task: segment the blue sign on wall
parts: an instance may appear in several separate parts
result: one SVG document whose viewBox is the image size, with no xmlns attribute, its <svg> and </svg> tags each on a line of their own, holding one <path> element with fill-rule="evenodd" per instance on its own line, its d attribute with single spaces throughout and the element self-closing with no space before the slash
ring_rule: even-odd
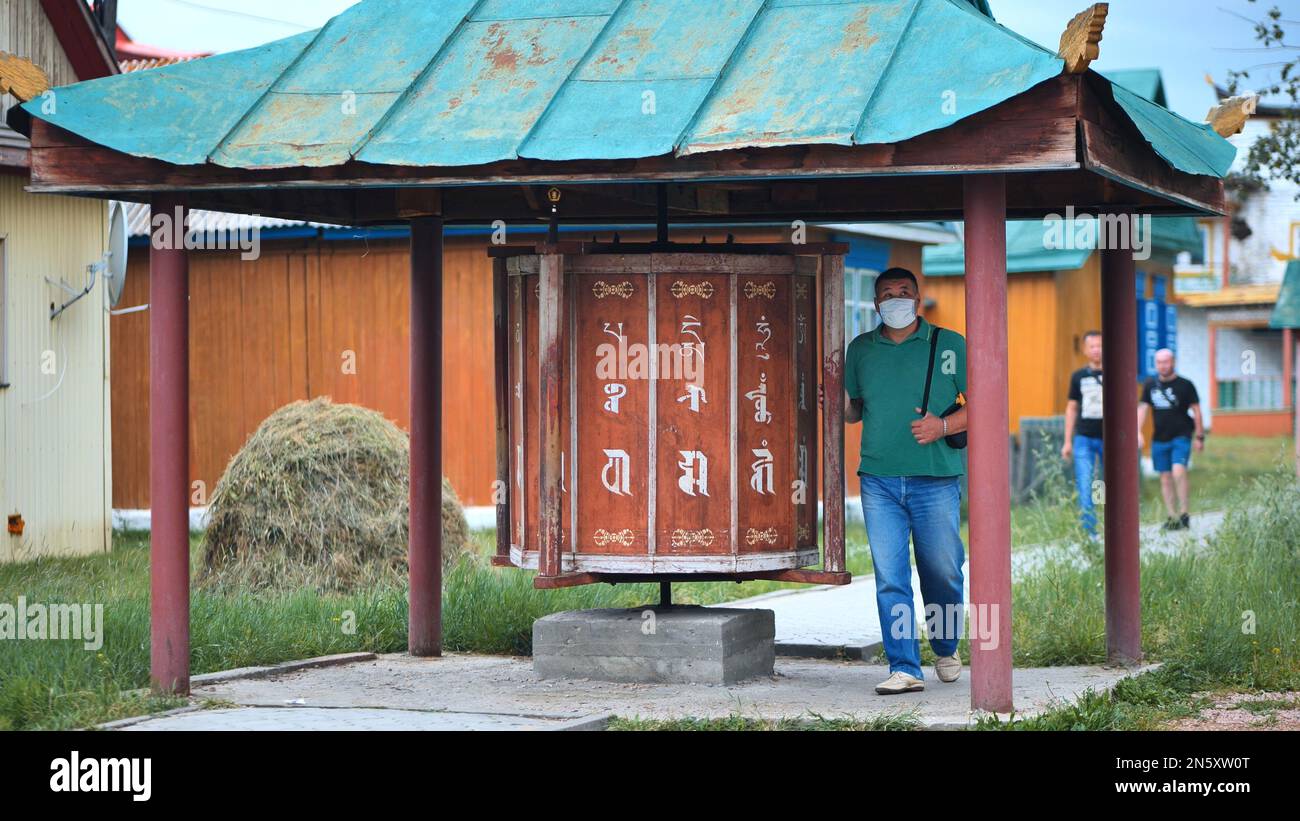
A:
<svg viewBox="0 0 1300 821">
<path fill-rule="evenodd" d="M 1161 326 L 1164 305 L 1154 300 L 1139 299 L 1138 304 L 1138 313 L 1139 350 L 1138 373 L 1139 379 L 1143 380 L 1155 374 L 1155 354 L 1161 347 Z"/>
<path fill-rule="evenodd" d="M 1139 381 L 1155 375 L 1155 353 L 1162 348 L 1168 348 L 1177 354 L 1177 308 L 1166 303 L 1168 293 L 1166 277 L 1152 276 L 1153 299 L 1145 299 L 1145 273 L 1139 272 L 1137 280 L 1138 330 L 1138 371 Z"/>
</svg>

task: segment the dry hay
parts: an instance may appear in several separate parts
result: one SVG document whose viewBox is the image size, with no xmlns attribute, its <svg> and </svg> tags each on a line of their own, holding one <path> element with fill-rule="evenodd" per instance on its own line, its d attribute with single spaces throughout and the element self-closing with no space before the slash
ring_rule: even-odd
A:
<svg viewBox="0 0 1300 821">
<path fill-rule="evenodd" d="M 322 399 L 290 403 L 268 417 L 230 461 L 213 494 L 203 544 L 204 563 L 197 584 L 210 588 L 273 590 L 312 588 L 324 592 L 351 592 L 386 585 L 403 585 L 407 579 L 409 488 L 409 435 L 374 410 Z M 444 566 L 471 551 L 472 544 L 464 514 L 451 486 L 444 477 L 442 518 Z"/>
</svg>

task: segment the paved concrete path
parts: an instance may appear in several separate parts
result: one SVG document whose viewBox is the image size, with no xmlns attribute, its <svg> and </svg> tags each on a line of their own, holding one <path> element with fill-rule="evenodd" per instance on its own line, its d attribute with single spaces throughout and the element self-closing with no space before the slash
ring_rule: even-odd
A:
<svg viewBox="0 0 1300 821">
<path fill-rule="evenodd" d="M 823 586 L 801 590 L 783 590 L 717 606 L 731 608 L 755 608 L 770 609 L 775 611 L 777 655 L 816 658 L 873 658 L 882 648 L 882 633 L 876 606 L 874 575 L 857 576 L 852 584 L 838 587 Z M 1172 554 L 1182 551 L 1201 549 L 1222 523 L 1225 514 L 1209 513 L 1193 518 L 1192 530 L 1182 532 L 1162 532 L 1159 526 L 1145 526 L 1142 531 L 1142 548 L 1145 554 Z M 1087 566 L 1087 560 L 1076 545 L 1055 544 L 1022 548 L 1011 553 L 1013 579 L 1022 578 L 1041 568 L 1051 559 L 1061 559 L 1080 567 Z M 912 580 L 915 603 L 922 602 L 918 576 L 914 567 Z M 969 562 L 962 567 L 965 578 L 965 600 L 969 601 Z"/>
<path fill-rule="evenodd" d="M 927 691 L 893 696 L 876 696 L 873 686 L 888 675 L 886 666 L 841 660 L 778 659 L 774 675 L 732 685 L 622 684 L 584 680 L 539 680 L 529 658 L 452 654 L 436 659 L 416 659 L 401 653 L 353 663 L 295 670 L 270 676 L 222 680 L 193 688 L 196 701 L 216 700 L 218 709 L 198 710 L 139 720 L 123 730 L 228 729 L 599 729 L 611 715 L 646 718 L 728 717 L 809 719 L 813 716 L 866 719 L 882 715 L 910 714 L 928 728 L 962 728 L 971 722 L 968 668 L 957 682 L 944 684 L 926 670 Z M 1099 667 L 1060 667 L 1015 670 L 1014 697 L 1018 715 L 1027 716 L 1079 697 L 1086 689 L 1106 690 L 1133 671 Z"/>
<path fill-rule="evenodd" d="M 123 731 L 459 731 L 471 730 L 484 731 L 586 729 L 589 722 L 525 716 L 367 708 L 259 707 L 239 707 L 192 711 L 156 718 L 122 727 Z"/>
</svg>

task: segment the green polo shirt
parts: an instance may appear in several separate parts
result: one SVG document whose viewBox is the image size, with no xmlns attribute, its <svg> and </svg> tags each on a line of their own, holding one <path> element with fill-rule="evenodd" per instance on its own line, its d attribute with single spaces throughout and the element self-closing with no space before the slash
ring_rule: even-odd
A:
<svg viewBox="0 0 1300 821">
<path fill-rule="evenodd" d="M 880 328 L 855 338 L 848 347 L 845 368 L 845 388 L 850 398 L 863 400 L 863 421 L 859 472 L 882 476 L 958 476 L 965 473 L 963 452 L 952 448 L 942 439 L 928 445 L 919 445 L 911 433 L 911 423 L 920 417 L 915 411 L 922 402 L 930 353 L 930 337 L 935 328 L 921 317 L 917 330 L 900 344 L 889 340 Z M 966 391 L 966 343 L 963 335 L 942 328 L 939 339 L 928 411 L 938 417 L 955 402 L 957 395 Z"/>
</svg>

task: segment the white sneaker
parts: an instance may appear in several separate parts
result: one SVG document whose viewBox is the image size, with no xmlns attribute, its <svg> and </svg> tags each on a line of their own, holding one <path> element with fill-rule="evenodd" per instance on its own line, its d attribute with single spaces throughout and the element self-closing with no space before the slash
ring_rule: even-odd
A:
<svg viewBox="0 0 1300 821">
<path fill-rule="evenodd" d="M 920 691 L 924 690 L 924 681 L 904 672 L 899 671 L 892 674 L 884 681 L 875 686 L 876 693 L 886 695 Z"/>
<path fill-rule="evenodd" d="M 955 654 L 948 657 L 940 657 L 936 660 L 935 667 L 936 674 L 941 681 L 946 682 L 952 682 L 957 680 L 961 674 L 962 664 L 959 655 Z"/>
</svg>

